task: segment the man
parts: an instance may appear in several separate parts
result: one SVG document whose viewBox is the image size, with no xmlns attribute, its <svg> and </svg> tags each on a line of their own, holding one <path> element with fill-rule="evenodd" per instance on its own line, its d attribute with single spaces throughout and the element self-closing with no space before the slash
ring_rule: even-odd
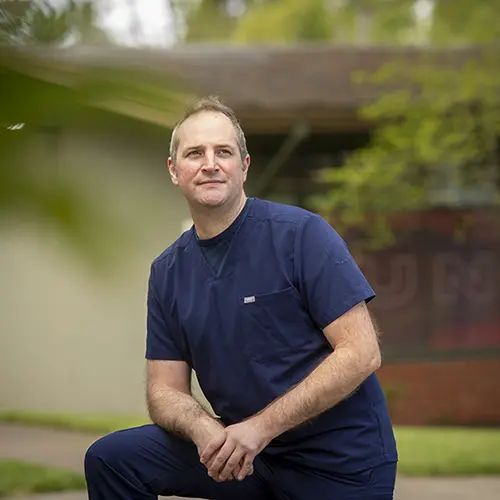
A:
<svg viewBox="0 0 500 500">
<path fill-rule="evenodd" d="M 246 197 L 244 187 L 250 163 L 245 136 L 232 110 L 215 98 L 204 98 L 191 107 L 173 132 L 168 166 L 172 182 L 180 188 L 187 202 L 195 225 L 153 261 L 149 279 L 147 326 L 147 403 L 153 424 L 114 433 L 94 442 L 85 455 L 85 470 L 90 500 L 147 499 L 173 495 L 213 499 L 392 500 L 398 455 L 385 400 L 375 373 L 381 362 L 377 335 L 366 305 L 375 295 L 340 237 L 321 217 L 303 209 Z M 196 371 L 201 387 L 219 418 L 211 417 L 190 394 L 190 368 Z"/>
</svg>

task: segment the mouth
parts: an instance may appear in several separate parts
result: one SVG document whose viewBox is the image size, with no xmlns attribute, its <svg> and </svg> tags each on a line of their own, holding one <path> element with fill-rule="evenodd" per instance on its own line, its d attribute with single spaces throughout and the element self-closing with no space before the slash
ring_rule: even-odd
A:
<svg viewBox="0 0 500 500">
<path fill-rule="evenodd" d="M 221 184 L 225 183 L 222 181 L 207 181 L 199 183 L 199 185 L 208 185 Z"/>
</svg>

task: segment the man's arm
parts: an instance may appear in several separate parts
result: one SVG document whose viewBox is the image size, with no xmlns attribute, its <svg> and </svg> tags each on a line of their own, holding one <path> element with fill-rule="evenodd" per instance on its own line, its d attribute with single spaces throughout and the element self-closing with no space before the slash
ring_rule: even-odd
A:
<svg viewBox="0 0 500 500">
<path fill-rule="evenodd" d="M 231 475 L 236 465 L 243 463 L 236 475 L 241 480 L 251 471 L 254 458 L 275 438 L 284 432 L 298 426 L 334 406 L 349 395 L 372 373 L 381 365 L 381 359 L 377 333 L 364 301 L 346 312 L 324 328 L 324 333 L 335 350 L 308 376 L 291 390 L 275 400 L 260 412 L 244 421 L 228 427 L 225 431 L 225 436 L 210 442 L 200 455 L 201 462 L 207 465 L 210 476 L 218 480 L 227 480 Z"/>
<path fill-rule="evenodd" d="M 150 417 L 153 422 L 167 430 L 193 442 L 200 448 L 220 430 L 223 430 L 223 426 L 207 413 L 197 401 L 192 397 L 190 389 L 191 371 L 189 365 L 183 361 L 147 360 L 147 404 Z"/>
<path fill-rule="evenodd" d="M 147 308 L 146 368 L 147 374 L 146 395 L 149 414 L 152 421 L 165 429 L 182 437 L 195 442 L 198 447 L 204 445 L 207 436 L 216 435 L 216 430 L 223 429 L 222 425 L 209 415 L 191 395 L 191 369 L 186 359 L 186 355 L 176 336 L 178 328 L 175 322 L 171 320 L 170 316 L 165 316 L 161 303 L 168 304 L 168 298 L 161 298 L 155 285 L 156 268 L 153 262 L 148 283 Z"/>
<path fill-rule="evenodd" d="M 381 363 L 381 357 L 376 329 L 371 319 L 365 302 L 361 302 L 331 323 L 324 329 L 324 333 L 334 350 L 314 371 L 295 387 L 269 405 L 254 417 L 256 424 L 272 439 L 318 415 L 335 405 L 348 396 L 371 374 L 378 369 Z"/>
</svg>

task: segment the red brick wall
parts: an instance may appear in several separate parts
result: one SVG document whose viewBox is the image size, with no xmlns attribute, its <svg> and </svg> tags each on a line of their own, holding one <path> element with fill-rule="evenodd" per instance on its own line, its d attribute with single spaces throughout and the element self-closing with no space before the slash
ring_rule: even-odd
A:
<svg viewBox="0 0 500 500">
<path fill-rule="evenodd" d="M 384 390 L 389 391 L 388 398 L 393 423 L 397 425 L 466 424 L 489 424 L 500 425 L 500 358 L 475 360 L 387 363 L 379 370 L 378 375 Z M 396 394 L 391 396 L 395 389 Z"/>
</svg>

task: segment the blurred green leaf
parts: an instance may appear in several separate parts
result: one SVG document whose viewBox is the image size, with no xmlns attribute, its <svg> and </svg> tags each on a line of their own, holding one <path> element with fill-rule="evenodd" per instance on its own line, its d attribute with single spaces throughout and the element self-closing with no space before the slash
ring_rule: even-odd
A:
<svg viewBox="0 0 500 500">
<path fill-rule="evenodd" d="M 54 165 L 53 150 L 49 155 L 34 159 L 30 154 L 32 141 L 45 130 L 63 130 L 87 118 L 91 109 L 101 109 L 155 123 L 168 129 L 174 125 L 189 94 L 185 85 L 176 78 L 167 78 L 167 69 L 160 77 L 154 69 L 146 70 L 108 56 L 108 64 L 99 63 L 99 58 L 84 52 L 80 55 L 74 47 L 67 49 L 55 48 L 71 34 L 78 33 L 80 40 L 99 40 L 95 36 L 92 2 L 69 2 L 65 9 L 55 9 L 44 2 L 33 2 L 26 8 L 20 21 L 19 10 L 1 8 L 0 32 L 8 43 L 3 45 L 0 52 L 0 200 L 0 221 L 25 219 L 55 228 L 62 239 L 72 246 L 79 255 L 102 271 L 112 262 L 117 246 L 132 237 L 106 207 L 105 199 L 97 206 L 69 174 L 69 165 Z M 98 53 L 99 46 L 91 49 Z"/>
</svg>

